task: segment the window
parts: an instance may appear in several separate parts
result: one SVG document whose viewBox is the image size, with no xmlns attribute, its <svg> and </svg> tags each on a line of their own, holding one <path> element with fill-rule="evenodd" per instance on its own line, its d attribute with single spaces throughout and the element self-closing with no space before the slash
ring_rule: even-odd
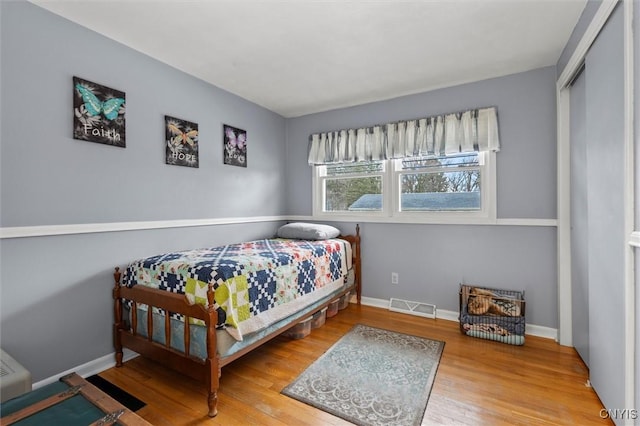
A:
<svg viewBox="0 0 640 426">
<path fill-rule="evenodd" d="M 440 223 L 489 221 L 495 218 L 495 152 L 472 152 L 447 156 L 414 157 L 377 161 L 320 165 L 314 167 L 314 215 L 386 217 L 394 221 L 411 221 Z"/>
<path fill-rule="evenodd" d="M 496 219 L 496 195 L 495 156 L 500 147 L 496 107 L 482 108 L 362 128 L 337 130 L 309 135 L 308 164 L 313 167 L 313 208 L 315 216 L 348 217 L 375 217 L 379 220 L 426 223 L 493 223 Z"/>
<path fill-rule="evenodd" d="M 399 211 L 477 211 L 481 209 L 481 183 L 479 155 L 475 153 L 465 154 L 448 157 L 430 157 L 399 159 L 395 161 L 399 176 L 400 198 Z"/>
<path fill-rule="evenodd" d="M 322 174 L 322 212 L 345 212 L 362 210 L 369 211 L 382 211 L 381 201 L 383 192 L 385 169 L 385 163 L 381 161 L 374 161 L 349 164 L 335 164 L 317 167 Z M 361 207 L 354 207 L 356 204 Z"/>
</svg>

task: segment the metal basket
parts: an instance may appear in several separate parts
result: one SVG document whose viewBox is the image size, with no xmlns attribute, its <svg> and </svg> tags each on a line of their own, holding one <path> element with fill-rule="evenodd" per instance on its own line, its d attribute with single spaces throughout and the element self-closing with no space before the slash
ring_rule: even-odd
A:
<svg viewBox="0 0 640 426">
<path fill-rule="evenodd" d="M 514 345 L 524 345 L 526 324 L 525 317 L 525 306 L 524 291 L 500 289 L 460 284 L 459 298 L 460 306 L 460 329 L 463 334 L 474 337 L 501 342 Z"/>
</svg>

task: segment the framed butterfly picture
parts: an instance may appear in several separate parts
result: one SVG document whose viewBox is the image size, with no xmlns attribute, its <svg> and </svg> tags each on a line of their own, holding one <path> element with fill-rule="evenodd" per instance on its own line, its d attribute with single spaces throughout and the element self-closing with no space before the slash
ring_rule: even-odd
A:
<svg viewBox="0 0 640 426">
<path fill-rule="evenodd" d="M 169 116 L 165 116 L 165 134 L 166 156 L 166 164 L 199 168 L 198 138 L 198 124 L 185 120 Z"/>
<path fill-rule="evenodd" d="M 121 91 L 97 84 L 74 76 L 73 81 L 73 138 L 75 139 L 100 143 L 120 147 L 126 147 L 125 120 L 125 93 Z"/>
<path fill-rule="evenodd" d="M 247 131 L 234 127 L 225 124 L 223 128 L 224 154 L 223 152 L 224 164 L 226 164 L 243 167 L 247 167 Z"/>
</svg>

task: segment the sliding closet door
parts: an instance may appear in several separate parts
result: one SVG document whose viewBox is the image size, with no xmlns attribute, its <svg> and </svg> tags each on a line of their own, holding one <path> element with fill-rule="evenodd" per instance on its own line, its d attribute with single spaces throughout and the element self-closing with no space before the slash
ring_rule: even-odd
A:
<svg viewBox="0 0 640 426">
<path fill-rule="evenodd" d="M 588 240 L 588 255 L 589 353 L 590 379 L 605 407 L 612 408 L 625 407 L 624 390 L 625 377 L 624 336 L 625 312 L 624 295 L 625 247 L 626 241 L 624 221 L 624 103 L 623 8 L 619 4 L 587 53 L 585 64 L 586 96 Z"/>
<path fill-rule="evenodd" d="M 588 190 L 586 123 L 585 74 L 583 71 L 574 81 L 570 89 L 571 113 L 570 121 L 571 125 L 570 156 L 571 171 L 570 175 L 571 185 L 571 250 L 572 300 L 572 336 L 574 346 L 586 365 L 589 366 L 589 333 L 588 286 L 589 282 L 588 269 L 588 204 L 587 200 Z"/>
</svg>

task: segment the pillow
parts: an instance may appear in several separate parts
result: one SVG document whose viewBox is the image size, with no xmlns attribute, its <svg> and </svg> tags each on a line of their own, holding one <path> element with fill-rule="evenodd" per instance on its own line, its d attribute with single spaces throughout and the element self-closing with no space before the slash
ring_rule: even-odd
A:
<svg viewBox="0 0 640 426">
<path fill-rule="evenodd" d="M 310 223 L 294 222 L 281 226 L 277 232 L 277 236 L 281 238 L 299 239 L 308 240 L 319 240 L 335 238 L 340 235 L 340 231 L 335 227 L 328 225 L 316 224 Z"/>
</svg>

